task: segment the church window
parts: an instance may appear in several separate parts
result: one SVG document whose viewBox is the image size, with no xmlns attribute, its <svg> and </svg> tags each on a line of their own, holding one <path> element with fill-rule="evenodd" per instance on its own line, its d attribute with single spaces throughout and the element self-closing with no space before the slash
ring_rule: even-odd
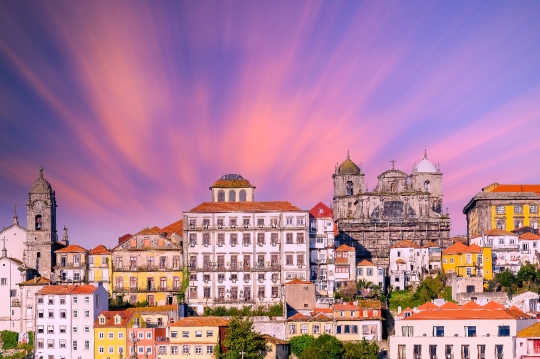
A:
<svg viewBox="0 0 540 359">
<path fill-rule="evenodd" d="M 219 190 L 218 193 L 218 202 L 224 202 L 225 200 L 225 192 L 223 190 Z"/>
<path fill-rule="evenodd" d="M 379 206 L 377 206 L 373 211 L 371 214 L 371 219 L 378 219 L 379 217 Z"/>
<path fill-rule="evenodd" d="M 236 192 L 234 190 L 230 190 L 229 193 L 229 202 L 236 202 Z"/>
<path fill-rule="evenodd" d="M 400 201 L 389 201 L 384 203 L 383 217 L 387 218 L 401 218 L 403 217 L 404 203 Z"/>
<path fill-rule="evenodd" d="M 242 189 L 241 191 L 240 189 L 239 196 L 239 201 L 242 202 L 246 202 L 246 198 L 247 196 L 246 191 Z"/>
<path fill-rule="evenodd" d="M 346 184 L 346 193 L 348 196 L 353 195 L 353 183 L 352 181 L 348 181 Z"/>
<path fill-rule="evenodd" d="M 37 215 L 35 218 L 35 230 L 41 230 L 43 225 L 43 219 L 41 215 Z"/>
<path fill-rule="evenodd" d="M 428 192 L 430 191 L 430 181 L 428 180 L 427 179 L 424 183 L 424 190 Z"/>
</svg>

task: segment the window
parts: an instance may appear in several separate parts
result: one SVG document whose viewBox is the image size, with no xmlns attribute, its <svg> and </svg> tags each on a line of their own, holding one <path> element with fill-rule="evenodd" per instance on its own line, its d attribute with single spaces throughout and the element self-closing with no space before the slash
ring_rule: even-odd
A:
<svg viewBox="0 0 540 359">
<path fill-rule="evenodd" d="M 85 310 L 85 318 L 90 318 L 90 311 L 89 310 Z"/>
<path fill-rule="evenodd" d="M 406 359 L 406 346 L 404 345 L 398 345 L 398 359 Z"/>
<path fill-rule="evenodd" d="M 367 276 L 372 276 L 373 274 L 373 270 L 372 268 L 368 268 L 367 271 Z"/>
<path fill-rule="evenodd" d="M 412 326 L 403 326 L 402 329 L 402 336 L 405 337 L 410 337 L 414 336 L 414 327 Z"/>
<path fill-rule="evenodd" d="M 440 326 L 436 326 L 434 327 L 433 328 L 433 336 L 436 337 L 444 337 L 444 327 Z"/>
<path fill-rule="evenodd" d="M 538 214 L 538 205 L 530 205 L 530 213 Z"/>
<path fill-rule="evenodd" d="M 289 334 L 296 334 L 296 324 L 289 324 Z"/>
<path fill-rule="evenodd" d="M 225 192 L 223 190 L 219 190 L 218 193 L 218 202 L 225 202 Z"/>
<path fill-rule="evenodd" d="M 190 346 L 188 345 L 183 345 L 182 348 L 182 354 L 190 354 Z"/>
<path fill-rule="evenodd" d="M 98 335 L 99 339 L 103 339 L 104 337 L 104 332 L 99 332 Z"/>
<path fill-rule="evenodd" d="M 59 331 L 61 334 L 65 334 L 66 332 L 66 328 L 65 326 L 61 326 L 59 327 Z"/>
<path fill-rule="evenodd" d="M 212 337 L 213 335 L 213 331 L 211 330 L 207 330 L 206 337 Z"/>
<path fill-rule="evenodd" d="M 357 268 L 357 275 L 359 276 L 363 276 L 363 268 Z"/>
<path fill-rule="evenodd" d="M 421 358 L 422 346 L 420 345 L 414 345 L 413 349 L 414 351 L 414 355 L 413 357 L 414 359 Z"/>
<path fill-rule="evenodd" d="M 75 339 L 72 343 L 72 347 L 74 351 L 77 351 L 78 349 L 78 344 L 76 340 Z"/>
<path fill-rule="evenodd" d="M 240 189 L 239 196 L 239 201 L 242 202 L 246 202 L 246 198 L 247 196 L 246 192 L 243 188 L 241 191 Z"/>
<path fill-rule="evenodd" d="M 514 214 L 522 214 L 523 212 L 522 205 L 514 205 Z"/>
<path fill-rule="evenodd" d="M 230 190 L 229 193 L 229 202 L 236 202 L 236 192 L 234 190 Z"/>
<path fill-rule="evenodd" d="M 462 345 L 461 347 L 461 351 L 462 359 L 471 359 L 470 356 L 470 350 L 469 345 Z"/>
<path fill-rule="evenodd" d="M 465 336 L 468 337 L 475 337 L 476 335 L 476 326 L 465 326 Z"/>
<path fill-rule="evenodd" d="M 182 337 L 185 338 L 189 338 L 189 331 L 183 331 L 182 333 Z"/>
<path fill-rule="evenodd" d="M 505 212 L 505 206 L 501 205 L 497 205 L 499 206 L 496 206 L 496 214 L 504 214 Z"/>
<path fill-rule="evenodd" d="M 212 288 L 208 287 L 204 287 L 203 290 L 203 297 L 206 298 L 210 298 L 211 294 L 210 289 Z"/>
<path fill-rule="evenodd" d="M 114 346 L 109 346 L 108 348 L 108 352 L 109 354 L 113 354 L 114 352 Z"/>
<path fill-rule="evenodd" d="M 484 345 L 478 345 L 478 359 L 486 359 L 486 346 Z"/>
<path fill-rule="evenodd" d="M 202 331 L 195 331 L 195 337 L 202 337 Z"/>
<path fill-rule="evenodd" d="M 48 318 L 50 319 L 54 318 L 54 312 L 53 310 L 49 310 L 48 313 Z"/>
<path fill-rule="evenodd" d="M 471 276 L 472 274 L 472 268 L 468 267 L 466 269 L 466 274 L 467 276 Z"/>
<path fill-rule="evenodd" d="M 498 336 L 501 337 L 506 337 L 510 336 L 510 327 L 508 326 L 499 326 L 498 329 Z"/>
<path fill-rule="evenodd" d="M 104 347 L 99 346 L 101 347 L 98 348 L 98 352 L 100 353 L 104 353 Z"/>
<path fill-rule="evenodd" d="M 118 334 L 118 339 L 123 339 L 124 337 L 124 333 L 120 332 Z M 86 326 L 85 329 L 87 328 Z"/>
<path fill-rule="evenodd" d="M 66 341 L 64 340 L 59 340 L 59 347 L 62 348 L 66 348 Z"/>
<path fill-rule="evenodd" d="M 207 345 L 206 348 L 206 354 L 213 354 L 214 352 L 214 347 L 210 345 Z"/>
<path fill-rule="evenodd" d="M 320 324 L 312 324 L 312 334 L 320 334 Z"/>
<path fill-rule="evenodd" d="M 178 354 L 178 346 L 171 346 L 170 348 L 171 354 Z M 164 353 L 159 353 L 162 354 L 166 354 Z"/>
<path fill-rule="evenodd" d="M 495 345 L 495 359 L 503 359 L 503 345 Z"/>
<path fill-rule="evenodd" d="M 67 318 L 66 311 L 64 310 L 60 310 L 60 318 L 65 319 L 63 318 Z"/>
<path fill-rule="evenodd" d="M 114 339 L 114 333 L 113 332 L 109 332 L 108 334 L 108 338 L 110 339 Z"/>
<path fill-rule="evenodd" d="M 432 359 L 437 359 L 437 354 L 436 356 L 437 350 L 437 345 L 429 345 L 429 358 Z"/>
<path fill-rule="evenodd" d="M 203 353 L 202 348 L 202 346 L 200 345 L 196 345 L 195 348 L 195 354 L 201 354 Z"/>
<path fill-rule="evenodd" d="M 453 264 L 454 262 L 454 258 L 450 258 L 450 264 Z"/>
</svg>

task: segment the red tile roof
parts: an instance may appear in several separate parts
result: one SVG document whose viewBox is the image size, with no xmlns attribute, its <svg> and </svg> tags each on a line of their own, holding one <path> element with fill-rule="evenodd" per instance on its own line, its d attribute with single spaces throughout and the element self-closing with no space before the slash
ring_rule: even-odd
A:
<svg viewBox="0 0 540 359">
<path fill-rule="evenodd" d="M 183 220 L 181 219 L 167 226 L 162 228 L 161 231 L 167 234 L 168 236 L 174 233 L 178 233 L 178 234 L 182 235 L 183 229 Z"/>
<path fill-rule="evenodd" d="M 437 310 L 440 308 L 432 302 L 427 302 L 417 307 L 417 310 L 422 311 L 430 311 Z"/>
<path fill-rule="evenodd" d="M 463 305 L 462 306 L 462 310 L 469 310 L 482 309 L 483 307 L 478 304 L 477 303 L 473 301 L 470 301 Z"/>
<path fill-rule="evenodd" d="M 305 284 L 303 285 L 309 284 L 313 284 L 312 282 L 303 280 L 298 278 L 296 278 L 290 281 L 285 283 L 285 285 L 292 285 Z"/>
<path fill-rule="evenodd" d="M 482 252 L 482 248 L 477 245 L 473 244 L 469 246 L 459 242 L 455 243 L 449 247 L 442 251 L 442 254 L 450 254 L 469 253 L 480 253 Z"/>
<path fill-rule="evenodd" d="M 98 245 L 98 246 L 90 250 L 89 253 L 91 255 L 104 255 L 111 254 L 111 250 L 110 252 L 104 245 Z"/>
<path fill-rule="evenodd" d="M 312 208 L 309 212 L 313 217 L 318 218 L 333 218 L 333 210 L 321 202 L 320 202 Z"/>
<path fill-rule="evenodd" d="M 345 244 L 343 244 L 334 250 L 334 252 L 355 252 L 355 248 L 352 247 Z"/>
<path fill-rule="evenodd" d="M 412 314 L 411 316 L 403 318 L 402 320 L 441 320 L 445 319 L 449 320 L 478 319 L 511 319 L 530 318 L 524 313 L 511 310 L 491 310 L 463 309 L 463 306 L 461 310 L 440 310 L 424 311 Z"/>
<path fill-rule="evenodd" d="M 132 235 L 130 234 L 126 234 L 118 238 L 118 244 L 122 244 L 123 243 L 132 237 Z"/>
<path fill-rule="evenodd" d="M 428 242 L 427 242 L 423 244 L 423 248 L 435 248 L 440 247 L 440 245 L 434 242 L 430 242 L 432 241 Z"/>
<path fill-rule="evenodd" d="M 24 282 L 18 283 L 18 285 L 49 285 L 51 282 L 52 281 L 45 277 L 35 277 L 31 279 Z"/>
<path fill-rule="evenodd" d="M 334 305 L 333 311 L 335 312 L 338 311 L 359 311 L 360 309 L 360 307 L 352 304 L 341 304 L 339 305 Z"/>
<path fill-rule="evenodd" d="M 540 194 L 540 185 L 536 184 L 526 184 L 522 185 L 520 184 L 498 184 L 497 186 L 493 188 L 490 192 L 532 192 L 538 194 Z"/>
<path fill-rule="evenodd" d="M 516 236 L 516 234 L 500 229 L 490 229 L 492 230 L 488 230 L 484 231 L 484 235 L 487 236 Z"/>
<path fill-rule="evenodd" d="M 378 300 L 359 300 L 358 303 L 358 307 L 361 309 L 381 309 L 382 307 L 382 305 L 380 301 Z"/>
<path fill-rule="evenodd" d="M 159 227 L 155 226 L 151 228 L 145 228 L 142 230 L 136 233 L 135 235 L 158 235 L 162 233 L 161 229 Z"/>
<path fill-rule="evenodd" d="M 94 323 L 94 327 L 126 327 L 129 322 L 133 317 L 137 313 L 133 311 L 102 311 Z M 120 323 L 116 325 L 114 317 L 118 315 L 121 318 Z M 105 316 L 105 323 L 100 325 L 100 317 Z"/>
<path fill-rule="evenodd" d="M 519 237 L 520 240 L 540 240 L 540 235 L 535 234 L 530 232 L 526 232 L 528 233 L 525 233 L 520 236 Z"/>
<path fill-rule="evenodd" d="M 37 292 L 37 294 L 44 295 L 57 295 L 78 294 L 90 294 L 94 293 L 98 288 L 93 285 L 50 285 L 46 286 Z"/>
<path fill-rule="evenodd" d="M 265 334 L 262 335 L 262 336 L 265 340 L 265 341 L 275 345 L 288 345 L 288 342 L 272 336 Z"/>
<path fill-rule="evenodd" d="M 419 245 L 412 241 L 407 239 L 405 239 L 398 242 L 391 246 L 391 248 L 421 248 Z"/>
<path fill-rule="evenodd" d="M 255 188 L 248 180 L 244 179 L 237 179 L 233 180 L 223 179 L 219 179 L 209 188 Z"/>
<path fill-rule="evenodd" d="M 247 212 L 251 213 L 264 212 L 282 212 L 301 211 L 299 208 L 286 201 L 272 201 L 270 202 L 205 202 L 190 210 L 188 213 L 216 213 L 239 212 Z"/>
<path fill-rule="evenodd" d="M 87 253 L 88 251 L 88 250 L 77 245 L 70 245 L 62 249 L 55 251 L 55 253 Z"/>
<path fill-rule="evenodd" d="M 363 260 L 357 264 L 357 267 L 368 266 L 376 266 L 373 263 L 365 259 Z"/>
<path fill-rule="evenodd" d="M 186 318 L 181 318 L 174 323 L 169 326 L 171 327 L 224 327 L 229 325 L 229 321 L 220 317 L 188 317 Z"/>
<path fill-rule="evenodd" d="M 301 313 L 297 313 L 286 319 L 289 321 L 307 321 L 311 318 L 310 317 Z"/>
<path fill-rule="evenodd" d="M 492 300 L 483 306 L 481 307 L 484 309 L 486 309 L 497 310 L 506 308 L 501 304 L 497 302 Z"/>
<path fill-rule="evenodd" d="M 398 258 L 396 261 L 397 264 L 406 264 L 406 263 L 402 258 Z"/>
<path fill-rule="evenodd" d="M 458 310 L 462 308 L 457 304 L 453 302 L 447 302 L 438 308 L 441 310 Z"/>
</svg>

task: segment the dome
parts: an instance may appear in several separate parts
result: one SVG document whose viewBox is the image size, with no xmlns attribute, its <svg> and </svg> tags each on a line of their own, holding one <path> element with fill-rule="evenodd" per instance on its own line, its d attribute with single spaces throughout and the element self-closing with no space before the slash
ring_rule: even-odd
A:
<svg viewBox="0 0 540 359">
<path fill-rule="evenodd" d="M 43 169 L 41 166 L 40 171 L 40 173 L 39 178 L 35 181 L 30 190 L 30 193 L 39 194 L 51 194 L 52 192 L 52 188 L 50 184 L 43 176 Z"/>
<path fill-rule="evenodd" d="M 435 166 L 429 161 L 427 157 L 427 153 L 426 152 L 423 159 L 417 166 L 417 172 L 438 172 Z"/>
<path fill-rule="evenodd" d="M 255 188 L 248 180 L 244 179 L 241 175 L 237 174 L 225 174 L 213 184 L 210 188 Z"/>
<path fill-rule="evenodd" d="M 361 169 L 351 160 L 350 159 L 349 154 L 347 154 L 347 158 L 339 167 L 337 171 L 337 174 L 344 175 L 356 175 L 361 174 Z"/>
</svg>

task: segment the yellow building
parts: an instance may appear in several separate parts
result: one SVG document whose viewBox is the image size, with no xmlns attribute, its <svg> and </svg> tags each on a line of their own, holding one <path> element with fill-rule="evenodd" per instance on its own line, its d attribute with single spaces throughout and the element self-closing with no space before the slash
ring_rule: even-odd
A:
<svg viewBox="0 0 540 359">
<path fill-rule="evenodd" d="M 467 228 L 469 238 L 481 236 L 483 231 L 494 229 L 499 229 L 510 231 L 526 226 L 537 228 L 540 221 L 540 215 L 539 211 L 540 201 L 540 185 L 522 185 L 518 184 L 512 185 L 494 183 L 483 188 L 481 192 L 477 193 L 464 208 L 463 211 L 467 218 Z"/>
<path fill-rule="evenodd" d="M 196 358 L 205 359 L 214 359 L 214 352 L 216 344 L 221 344 L 225 337 L 225 330 L 228 326 L 228 320 L 218 317 L 191 317 L 187 318 L 183 318 L 170 325 L 168 341 L 156 341 L 157 354 L 160 359 L 171 359 L 194 354 Z"/>
<path fill-rule="evenodd" d="M 121 354 L 125 359 L 127 351 L 128 343 L 127 329 L 136 326 L 140 328 L 146 327 L 146 323 L 136 311 L 102 311 L 94 324 L 94 359 L 118 358 Z"/>
<path fill-rule="evenodd" d="M 177 295 L 183 292 L 182 285 L 182 249 L 179 243 L 175 243 L 169 238 L 164 230 L 157 227 L 144 229 L 123 242 L 112 250 L 112 269 L 113 285 L 112 292 L 114 298 L 120 298 L 131 303 L 147 301 L 150 306 L 159 305 L 169 305 L 177 302 Z"/>
<path fill-rule="evenodd" d="M 334 335 L 334 329 L 333 318 L 331 309 L 322 309 L 316 309 L 312 316 L 309 316 L 299 313 L 287 318 L 286 327 L 286 334 L 288 339 L 297 336 L 307 334 L 317 337 L 322 334 L 327 334 Z"/>
<path fill-rule="evenodd" d="M 111 256 L 111 251 L 104 246 L 100 245 L 89 251 L 88 261 L 89 265 L 88 272 L 88 282 L 94 284 L 102 284 L 104 288 L 106 288 L 110 296 L 112 295 L 110 282 L 112 269 Z"/>
<path fill-rule="evenodd" d="M 492 252 L 490 247 L 481 247 L 475 244 L 468 246 L 462 243 L 456 243 L 442 251 L 442 267 L 444 273 L 455 273 L 459 277 L 481 276 L 486 280 L 491 280 L 493 276 Z"/>
</svg>

